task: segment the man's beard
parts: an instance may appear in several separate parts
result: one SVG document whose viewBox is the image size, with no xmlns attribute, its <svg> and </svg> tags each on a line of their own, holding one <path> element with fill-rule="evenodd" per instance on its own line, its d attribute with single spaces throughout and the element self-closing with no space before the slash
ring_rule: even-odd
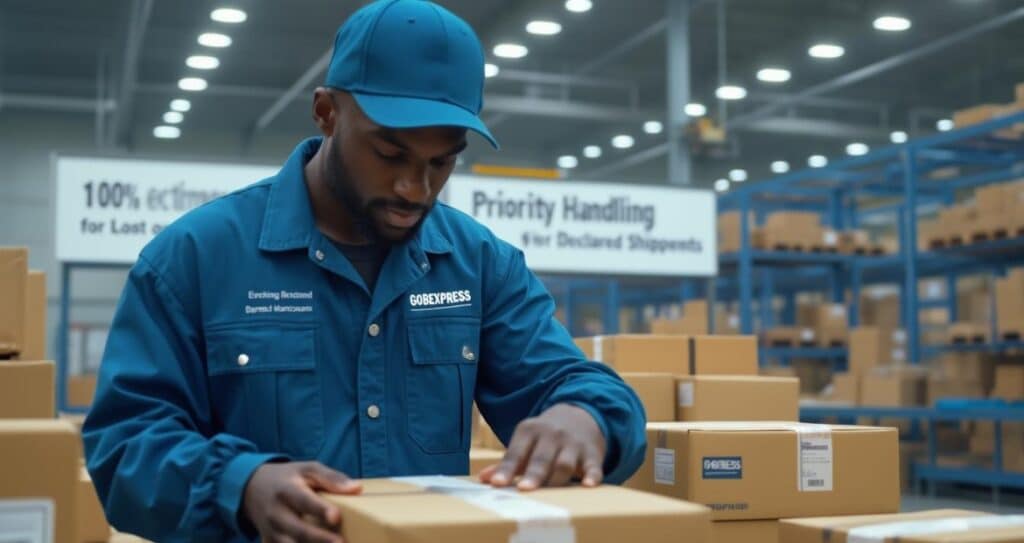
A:
<svg viewBox="0 0 1024 543">
<path fill-rule="evenodd" d="M 348 212 L 356 232 L 373 243 L 384 244 L 397 244 L 408 240 L 417 233 L 433 206 L 417 204 L 400 199 L 377 198 L 369 200 L 364 199 L 355 188 L 352 176 L 343 162 L 340 151 L 336 145 L 332 145 L 328 151 L 325 167 L 325 178 L 331 194 Z M 386 231 L 375 218 L 375 212 L 383 211 L 388 207 L 411 213 L 419 212 L 423 215 L 416 224 L 400 234 Z"/>
</svg>

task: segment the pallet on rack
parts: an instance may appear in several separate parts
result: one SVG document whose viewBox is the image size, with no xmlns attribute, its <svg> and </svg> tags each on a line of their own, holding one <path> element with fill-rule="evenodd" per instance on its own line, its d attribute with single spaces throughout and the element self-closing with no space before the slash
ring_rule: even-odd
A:
<svg viewBox="0 0 1024 543">
<path fill-rule="evenodd" d="M 1017 342 L 1024 341 L 1024 325 L 1018 325 L 1016 326 L 1003 326 L 1000 328 L 999 335 L 1003 342 Z"/>
<path fill-rule="evenodd" d="M 784 326 L 779 326 L 762 332 L 762 341 L 764 345 L 771 347 L 784 347 L 788 348 L 799 347 L 817 347 L 815 331 L 807 327 Z"/>
<path fill-rule="evenodd" d="M 989 326 L 966 322 L 958 322 L 950 325 L 947 331 L 947 342 L 954 345 L 975 344 L 981 344 L 988 343 L 990 338 Z"/>
</svg>

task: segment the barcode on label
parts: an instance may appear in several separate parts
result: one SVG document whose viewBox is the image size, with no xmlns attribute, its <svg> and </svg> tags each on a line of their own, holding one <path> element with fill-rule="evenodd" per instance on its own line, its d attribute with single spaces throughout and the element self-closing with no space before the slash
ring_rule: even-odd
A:
<svg viewBox="0 0 1024 543">
<path fill-rule="evenodd" d="M 806 486 L 809 487 L 820 487 L 824 486 L 825 483 L 823 479 L 808 479 L 806 482 Z"/>
</svg>

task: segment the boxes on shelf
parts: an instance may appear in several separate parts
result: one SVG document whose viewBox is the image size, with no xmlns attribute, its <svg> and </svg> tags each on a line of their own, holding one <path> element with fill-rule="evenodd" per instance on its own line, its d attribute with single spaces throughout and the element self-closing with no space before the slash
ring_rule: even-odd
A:
<svg viewBox="0 0 1024 543">
<path fill-rule="evenodd" d="M 86 407 L 91 406 L 95 393 L 97 382 L 97 377 L 94 373 L 87 375 L 82 375 L 68 376 L 66 385 L 67 391 L 67 396 L 66 400 L 68 405 L 78 407 Z"/>
<path fill-rule="evenodd" d="M 0 420 L 0 482 L 0 498 L 9 506 L 18 505 L 23 506 L 27 520 L 36 517 L 39 521 L 35 538 L 29 537 L 25 540 L 43 541 L 43 534 L 51 534 L 51 541 L 74 542 L 77 528 L 77 494 L 80 472 L 81 443 L 78 434 L 70 423 L 54 420 Z"/>
<path fill-rule="evenodd" d="M 861 296 L 860 307 L 861 305 L 860 318 L 861 326 L 874 326 L 884 330 L 895 330 L 900 328 L 900 303 L 898 295 L 889 293 L 887 289 L 865 289 Z"/>
<path fill-rule="evenodd" d="M 757 375 L 757 341 L 751 336 L 625 335 L 614 335 L 575 339 L 577 344 L 589 359 L 607 364 L 619 372 L 668 373 L 679 375 L 713 374 L 718 375 Z"/>
<path fill-rule="evenodd" d="M 868 252 L 872 243 L 870 235 L 867 231 L 858 229 L 845 230 L 840 234 L 839 251 L 844 254 L 864 254 Z"/>
<path fill-rule="evenodd" d="M 720 253 L 738 252 L 741 247 L 741 215 L 739 211 L 730 211 L 719 214 L 717 219 L 718 235 L 718 249 Z M 748 223 L 751 233 L 756 229 L 755 222 L 753 214 L 748 214 Z"/>
<path fill-rule="evenodd" d="M 946 230 L 944 225 L 938 220 L 923 220 L 918 223 L 918 251 L 925 251 L 944 247 L 947 242 Z"/>
<path fill-rule="evenodd" d="M 988 324 L 979 324 L 971 322 L 957 322 L 949 325 L 946 334 L 947 342 L 951 344 L 980 344 L 989 342 L 990 332 Z"/>
<path fill-rule="evenodd" d="M 995 279 L 996 305 L 996 318 L 1001 338 L 1012 340 L 1019 340 L 1024 339 L 1024 269 L 1018 268 L 1010 271 L 1006 277 Z"/>
<path fill-rule="evenodd" d="M 1003 421 L 1002 426 L 1002 439 L 1003 443 L 1002 454 L 1003 470 L 1018 473 L 1024 472 L 1024 423 Z M 991 458 L 995 448 L 995 435 L 994 424 L 989 421 L 979 421 L 974 424 L 974 429 L 969 441 L 969 449 L 971 453 L 980 457 Z"/>
<path fill-rule="evenodd" d="M 861 326 L 850 329 L 849 343 L 848 366 L 850 373 L 862 375 L 867 373 L 880 366 L 886 366 L 894 362 L 901 362 L 905 360 L 905 351 L 906 333 L 900 329 L 887 329 L 877 326 Z"/>
<path fill-rule="evenodd" d="M 770 420 L 797 421 L 799 413 L 799 383 L 797 379 L 780 377 L 696 375 L 676 378 L 676 397 L 678 402 L 675 419 L 681 421 L 729 421 Z"/>
<path fill-rule="evenodd" d="M 1021 111 L 1021 106 L 1012 103 L 1008 104 L 982 104 L 954 112 L 953 120 L 956 127 L 961 128 L 978 124 L 1010 115 Z M 995 131 L 994 135 L 999 138 L 1008 139 L 1019 139 L 1024 129 L 1024 123 L 1017 123 L 1006 128 Z"/>
<path fill-rule="evenodd" d="M 56 416 L 55 367 L 54 362 L 44 361 L 2 361 L 0 365 L 0 419 L 52 419 Z"/>
<path fill-rule="evenodd" d="M 894 429 L 867 427 L 812 425 L 800 423 L 754 422 L 706 423 L 650 423 L 647 428 L 648 448 L 644 464 L 626 486 L 711 506 L 713 520 L 777 519 L 798 516 L 894 512 L 899 510 L 898 437 Z"/>
<path fill-rule="evenodd" d="M 647 420 L 651 422 L 675 420 L 677 407 L 676 398 L 676 377 L 669 373 L 628 373 L 620 373 L 622 378 L 638 395 L 645 409 Z"/>
<path fill-rule="evenodd" d="M 969 235 L 970 225 L 975 219 L 977 215 L 977 210 L 974 206 L 961 204 L 948 207 L 940 210 L 938 216 L 938 220 L 944 224 L 947 236 L 947 245 L 952 246 L 957 246 L 966 244 L 970 242 Z"/>
<path fill-rule="evenodd" d="M 768 250 L 810 250 L 823 239 L 823 231 L 820 221 L 820 215 L 816 213 L 800 212 L 776 212 L 768 216 L 762 229 L 765 244 Z"/>
<path fill-rule="evenodd" d="M 1024 400 L 1024 365 L 1000 365 L 995 367 L 995 380 L 992 392 L 992 397 L 999 398 L 1012 402 L 1020 401 Z"/>
<path fill-rule="evenodd" d="M 661 318 L 652 320 L 650 325 L 652 334 L 675 334 L 702 335 L 708 333 L 708 306 L 705 300 L 693 300 L 684 303 L 681 317 L 676 319 Z"/>
<path fill-rule="evenodd" d="M 25 309 L 28 278 L 28 249 L 21 247 L 0 247 L 0 307 L 0 358 L 9 358 L 18 354 L 24 347 L 25 335 Z"/>
<path fill-rule="evenodd" d="M 817 342 L 824 347 L 846 346 L 848 333 L 847 318 L 847 309 L 845 304 L 822 304 L 817 307 L 815 319 Z"/>
<path fill-rule="evenodd" d="M 944 352 L 939 360 L 938 370 L 940 374 L 951 379 L 965 381 L 975 381 L 979 383 L 986 395 L 992 389 L 995 379 L 995 362 L 992 358 L 981 353 L 965 352 L 954 352 Z"/>
<path fill-rule="evenodd" d="M 830 361 L 819 359 L 792 359 L 791 364 L 795 371 L 800 383 L 800 388 L 801 394 L 818 394 L 832 381 L 832 365 Z"/>
<path fill-rule="evenodd" d="M 924 402 L 927 373 L 922 368 L 907 366 L 891 366 L 876 369 L 864 375 L 861 388 L 861 404 L 867 406 L 902 407 L 922 406 Z"/>
<path fill-rule="evenodd" d="M 560 540 L 567 534 L 574 534 L 575 540 L 606 543 L 634 540 L 656 543 L 675 543 L 683 533 L 693 543 L 711 543 L 709 513 L 706 507 L 614 486 L 591 488 L 545 488 L 526 493 L 517 493 L 495 489 L 463 479 L 446 477 L 414 477 L 402 479 L 363 479 L 363 494 L 355 496 L 322 495 L 340 508 L 344 521 L 341 535 L 348 541 L 446 541 L 454 543 L 493 543 L 523 540 Z M 525 517 L 537 517 L 538 523 L 523 522 L 507 515 L 506 511 L 519 511 Z"/>
<path fill-rule="evenodd" d="M 1024 523 L 1012 517 L 997 517 L 987 513 L 964 510 L 934 510 L 908 513 L 827 517 L 815 518 L 786 519 L 779 522 L 779 540 L 788 543 L 845 543 L 855 541 L 870 541 L 880 543 L 940 543 L 953 541 L 979 543 L 1019 543 Z"/>
<path fill-rule="evenodd" d="M 816 335 L 814 329 L 810 327 L 792 326 L 778 326 L 761 332 L 764 344 L 774 347 L 783 347 L 814 346 L 816 343 Z"/>
<path fill-rule="evenodd" d="M 833 375 L 833 384 L 831 400 L 856 405 L 860 404 L 861 392 L 861 375 L 853 373 L 837 373 Z"/>
<path fill-rule="evenodd" d="M 966 380 L 959 378 L 949 377 L 942 375 L 929 375 L 927 382 L 926 406 L 934 406 L 937 400 L 948 398 L 983 398 L 987 395 L 980 380 Z"/>
</svg>

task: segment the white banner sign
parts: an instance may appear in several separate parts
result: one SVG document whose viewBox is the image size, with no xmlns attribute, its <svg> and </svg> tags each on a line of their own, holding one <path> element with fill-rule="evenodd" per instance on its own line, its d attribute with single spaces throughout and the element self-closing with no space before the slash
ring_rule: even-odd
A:
<svg viewBox="0 0 1024 543">
<path fill-rule="evenodd" d="M 663 276 L 711 276 L 717 274 L 716 211 L 715 197 L 710 191 L 631 185 L 553 181 L 533 181 L 452 176 L 446 188 L 446 201 L 489 227 L 498 236 L 523 250 L 529 266 L 535 271 L 548 272 L 616 274 Z"/>
<path fill-rule="evenodd" d="M 58 157 L 55 164 L 56 240 L 57 260 L 65 262 L 133 264 L 142 248 L 162 229 L 186 212 L 217 197 L 275 174 L 279 171 L 278 167 L 115 159 Z"/>
</svg>

